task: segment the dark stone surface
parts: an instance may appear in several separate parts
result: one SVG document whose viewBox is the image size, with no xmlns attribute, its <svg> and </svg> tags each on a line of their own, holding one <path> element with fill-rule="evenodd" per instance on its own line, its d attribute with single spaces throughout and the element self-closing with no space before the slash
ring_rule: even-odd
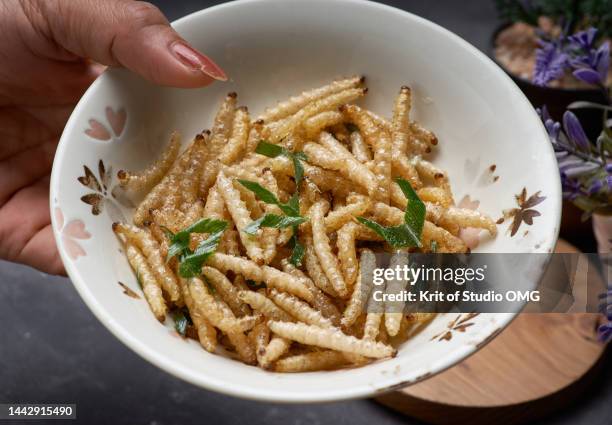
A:
<svg viewBox="0 0 612 425">
<path fill-rule="evenodd" d="M 78 421 L 88 425 L 105 424 L 140 424 L 161 425 L 198 423 L 215 424 L 307 424 L 354 425 L 417 424 L 417 421 L 403 417 L 367 400 L 315 405 L 281 405 L 241 400 L 203 390 L 174 378 L 143 360 L 113 337 L 92 315 L 67 279 L 48 276 L 21 266 L 0 262 L 0 403 L 15 402 L 52 402 L 77 403 Z M 462 36 L 480 48 L 486 49 L 489 35 L 496 22 L 494 9 L 489 1 L 425 1 L 389 2 L 439 23 Z M 590 391 L 570 406 L 559 406 L 559 411 L 554 417 L 538 422 L 547 425 L 610 425 L 612 414 L 612 369 L 608 365 Z M 213 2 L 200 1 L 156 0 L 156 4 L 172 19 L 207 6 Z"/>
</svg>

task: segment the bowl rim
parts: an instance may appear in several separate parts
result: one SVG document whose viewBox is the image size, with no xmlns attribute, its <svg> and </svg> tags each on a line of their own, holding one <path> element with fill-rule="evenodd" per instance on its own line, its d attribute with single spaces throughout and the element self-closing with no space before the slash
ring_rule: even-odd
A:
<svg viewBox="0 0 612 425">
<path fill-rule="evenodd" d="M 58 243 L 57 246 L 68 275 L 80 296 L 99 321 L 116 337 L 124 344 L 147 361 L 172 375 L 197 386 L 224 394 L 253 400 L 282 403 L 307 403 L 336 401 L 366 397 L 376 395 L 418 382 L 442 372 L 473 354 L 489 342 L 515 318 L 518 313 L 504 314 L 491 332 L 482 336 L 482 340 L 477 344 L 463 344 L 439 359 L 431 368 L 431 372 L 416 377 L 408 381 L 402 381 L 402 374 L 388 379 L 389 383 L 381 389 L 377 389 L 365 383 L 339 389 L 313 392 L 283 392 L 282 389 L 262 391 L 248 386 L 234 387 L 222 380 L 203 375 L 194 375 L 190 368 L 184 366 L 179 362 L 167 358 L 138 339 L 133 337 L 128 330 L 121 326 L 93 295 L 88 288 L 74 263 Z M 371 1 L 355 0 L 334 0 L 348 6 L 355 5 L 364 6 L 392 13 L 429 27 L 462 46 L 465 50 L 498 75 L 499 81 L 518 93 L 524 107 L 533 109 L 527 98 L 512 79 L 492 59 L 456 34 L 431 21 L 400 9 Z M 54 160 L 50 183 L 50 195 L 51 213 L 54 209 L 56 194 L 58 189 L 61 164 L 65 157 L 64 152 L 69 144 L 69 134 L 73 133 L 76 119 L 84 105 L 90 102 L 99 85 L 104 83 L 106 75 L 100 75 L 86 91 L 74 109 L 61 136 Z M 180 26 L 205 14 L 223 9 L 232 9 L 248 3 L 274 4 L 276 0 L 235 0 L 191 13 L 172 22 L 172 26 L 180 31 Z M 556 180 L 556 184 L 550 185 L 556 189 L 549 197 L 554 204 L 551 210 L 556 214 L 552 237 L 541 247 L 549 253 L 553 249 L 558 237 L 561 214 L 561 183 L 557 173 L 550 177 Z M 56 216 L 52 212 L 51 217 L 53 232 L 57 242 L 61 237 Z M 544 126 L 540 122 L 540 129 L 543 140 L 548 138 Z M 553 147 L 548 143 L 549 155 L 554 156 Z M 283 0 L 287 2 L 301 3 L 301 0 Z M 322 4 L 326 0 L 316 0 Z"/>
</svg>

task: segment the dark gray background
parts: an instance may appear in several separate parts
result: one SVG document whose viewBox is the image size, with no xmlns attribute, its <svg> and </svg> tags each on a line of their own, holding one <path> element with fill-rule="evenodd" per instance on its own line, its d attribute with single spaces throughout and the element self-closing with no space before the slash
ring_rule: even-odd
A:
<svg viewBox="0 0 612 425">
<path fill-rule="evenodd" d="M 67 279 L 51 277 L 21 266 L 0 262 L 0 403 L 15 402 L 50 402 L 77 403 L 79 422 L 90 424 L 142 424 L 159 425 L 199 423 L 214 424 L 310 424 L 353 425 L 418 424 L 415 420 L 408 419 L 367 400 L 315 405 L 279 405 L 241 400 L 203 390 L 174 378 L 144 361 L 112 336 L 94 317 L 81 300 Z M 415 1 L 391 1 L 387 3 L 410 11 L 438 23 L 463 37 L 479 48 L 486 50 L 491 32 L 497 24 L 495 11 L 490 0 Z M 552 417 L 539 423 L 546 425 L 602 425 L 612 423 L 612 368 L 607 364 L 597 381 L 588 392 L 570 406 L 559 406 L 559 411 Z M 172 20 L 217 2 L 190 0 L 153 0 Z"/>
</svg>

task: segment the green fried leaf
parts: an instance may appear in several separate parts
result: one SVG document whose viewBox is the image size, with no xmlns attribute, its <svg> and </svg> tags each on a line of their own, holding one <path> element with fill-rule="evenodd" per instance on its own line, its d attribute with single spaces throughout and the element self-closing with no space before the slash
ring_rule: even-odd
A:
<svg viewBox="0 0 612 425">
<path fill-rule="evenodd" d="M 176 331 L 182 336 L 186 336 L 187 327 L 190 325 L 191 321 L 188 311 L 184 309 L 177 309 L 172 312 L 172 314 Z"/>
<path fill-rule="evenodd" d="M 408 201 L 405 212 L 404 219 L 405 224 L 408 226 L 408 230 L 411 235 L 413 246 L 421 246 L 420 240 L 424 224 L 426 212 L 426 207 L 412 187 L 405 179 L 397 178 L 396 182 L 406 197 Z"/>
<path fill-rule="evenodd" d="M 307 221 L 307 218 L 299 216 L 282 216 L 274 214 L 265 214 L 265 215 L 256 220 L 252 222 L 246 227 L 242 230 L 246 233 L 251 234 L 255 234 L 260 227 L 283 228 L 296 226 L 303 223 Z"/>
<path fill-rule="evenodd" d="M 293 243 L 293 247 L 289 261 L 292 264 L 297 267 L 300 267 L 305 253 L 305 248 L 299 241 L 297 237 L 297 232 L 295 229 L 292 237 Z"/>
<path fill-rule="evenodd" d="M 292 195 L 292 196 L 287 204 L 279 205 L 279 206 L 286 214 L 291 216 L 298 217 L 300 216 L 299 203 L 299 193 L 297 192 Z"/>
<path fill-rule="evenodd" d="M 418 245 L 414 243 L 414 236 L 408 225 L 404 223 L 398 226 L 386 227 L 372 220 L 362 217 L 356 217 L 360 222 L 377 233 L 392 246 L 397 248 L 408 247 L 421 246 L 420 241 L 419 241 Z"/>
<path fill-rule="evenodd" d="M 173 243 L 177 242 L 188 243 L 190 234 L 193 233 L 215 233 L 224 230 L 227 226 L 227 222 L 223 220 L 214 219 L 206 218 L 202 218 L 174 235 L 172 239 L 171 239 Z"/>
<path fill-rule="evenodd" d="M 303 178 L 304 172 L 303 163 L 302 165 L 300 157 L 296 154 L 291 154 L 290 157 L 293 163 L 294 169 L 294 176 L 296 187 L 300 187 L 299 186 Z"/>
<path fill-rule="evenodd" d="M 224 230 L 222 230 L 213 234 L 201 243 L 200 244 L 193 253 L 189 253 L 182 256 L 179 268 L 179 272 L 180 276 L 185 278 L 194 277 L 200 275 L 203 264 L 216 250 Z"/>
<path fill-rule="evenodd" d="M 293 152 L 292 155 L 298 159 L 302 161 L 308 161 L 308 157 L 307 156 L 304 152 L 300 151 L 296 151 L 298 152 Z"/>
<path fill-rule="evenodd" d="M 289 153 L 286 149 L 281 146 L 274 144 L 272 144 L 262 139 L 258 144 L 255 150 L 256 153 L 272 158 Z"/>
<path fill-rule="evenodd" d="M 182 252 L 188 248 L 188 242 L 186 243 L 177 242 L 172 244 L 171 244 L 168 249 L 166 260 L 166 262 L 168 262 L 174 257 L 181 254 Z"/>
<path fill-rule="evenodd" d="M 227 226 L 227 221 L 222 220 L 203 218 L 170 237 L 171 244 L 169 247 L 166 260 L 167 262 L 174 257 L 182 254 L 188 250 L 189 240 L 191 233 L 212 233 L 223 232 Z M 166 228 L 161 229 L 168 233 L 173 234 L 170 230 Z"/>
<path fill-rule="evenodd" d="M 247 180 L 239 179 L 238 178 L 238 182 L 246 188 L 251 191 L 262 201 L 269 204 L 275 204 L 280 206 L 280 202 L 273 193 L 268 190 L 259 184 L 255 182 Z"/>
</svg>

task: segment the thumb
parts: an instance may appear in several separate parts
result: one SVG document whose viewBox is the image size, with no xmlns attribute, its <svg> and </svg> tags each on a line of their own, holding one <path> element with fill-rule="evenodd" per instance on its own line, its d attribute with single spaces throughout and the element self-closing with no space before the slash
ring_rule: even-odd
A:
<svg viewBox="0 0 612 425">
<path fill-rule="evenodd" d="M 91 59 L 105 65 L 126 67 L 156 84 L 186 88 L 199 87 L 210 84 L 215 80 L 226 81 L 227 77 L 222 69 L 212 60 L 192 47 L 174 31 L 161 11 L 147 2 L 123 0 L 39 0 L 39 6 L 55 42 L 70 52 L 78 56 Z"/>
</svg>

